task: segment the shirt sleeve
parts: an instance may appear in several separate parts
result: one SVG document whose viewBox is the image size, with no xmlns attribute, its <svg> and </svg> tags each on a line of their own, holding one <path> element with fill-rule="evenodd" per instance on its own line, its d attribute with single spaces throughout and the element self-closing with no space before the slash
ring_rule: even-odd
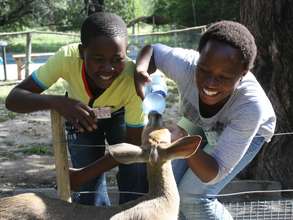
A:
<svg viewBox="0 0 293 220">
<path fill-rule="evenodd" d="M 219 137 L 219 138 L 215 147 L 211 154 L 216 160 L 219 167 L 219 171 L 217 177 L 212 180 L 209 184 L 215 183 L 221 180 L 231 172 L 240 161 L 244 155 L 247 151 L 260 126 L 261 122 L 261 110 L 257 105 L 253 105 L 248 108 L 243 107 L 238 110 L 232 118 L 230 122 Z"/>
<path fill-rule="evenodd" d="M 56 82 L 59 78 L 63 78 L 64 72 L 64 50 L 60 49 L 58 52 L 49 58 L 47 62 L 43 65 L 38 68 L 37 70 L 32 73 L 32 77 L 35 82 L 43 89 L 47 89 Z"/>
<path fill-rule="evenodd" d="M 199 53 L 197 51 L 188 49 L 178 48 L 174 48 L 161 44 L 152 44 L 153 50 L 155 63 L 157 68 L 177 83 L 183 83 L 190 79 L 190 75 L 194 72 L 197 61 L 199 57 Z"/>
</svg>

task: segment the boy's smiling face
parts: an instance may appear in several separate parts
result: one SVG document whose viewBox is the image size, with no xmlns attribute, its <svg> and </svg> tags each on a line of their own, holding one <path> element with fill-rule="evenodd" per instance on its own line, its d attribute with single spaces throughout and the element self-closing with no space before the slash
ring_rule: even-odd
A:
<svg viewBox="0 0 293 220">
<path fill-rule="evenodd" d="M 218 105 L 222 105 L 226 102 L 237 86 L 242 77 L 249 71 L 245 69 L 242 59 L 240 50 L 232 47 L 228 44 L 213 40 L 209 40 L 201 51 L 200 56 L 197 64 L 196 73 L 196 82 L 198 87 L 200 100 L 205 104 L 211 106 Z"/>
<path fill-rule="evenodd" d="M 79 50 L 81 58 L 84 60 L 86 72 L 88 76 L 94 83 L 98 88 L 104 89 L 108 88 L 124 69 L 126 59 L 126 55 L 127 39 L 120 37 L 115 37 L 97 36 L 89 41 L 89 43 L 86 47 L 82 45 L 79 45 Z"/>
</svg>

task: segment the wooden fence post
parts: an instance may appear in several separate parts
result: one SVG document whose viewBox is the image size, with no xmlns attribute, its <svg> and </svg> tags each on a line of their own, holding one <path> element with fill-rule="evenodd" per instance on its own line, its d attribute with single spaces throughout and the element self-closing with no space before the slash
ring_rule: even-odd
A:
<svg viewBox="0 0 293 220">
<path fill-rule="evenodd" d="M 30 32 L 26 34 L 26 54 L 25 69 L 25 78 L 27 78 L 30 72 L 29 66 L 31 62 L 31 58 L 32 44 L 32 32 L 31 34 Z"/>
<path fill-rule="evenodd" d="M 65 201 L 71 202 L 70 186 L 69 173 L 69 168 L 67 150 L 66 140 L 65 138 L 64 121 L 60 114 L 57 112 L 53 110 L 51 110 L 51 122 L 52 130 L 53 146 L 54 150 L 55 166 L 56 172 L 57 190 L 59 198 Z"/>
</svg>

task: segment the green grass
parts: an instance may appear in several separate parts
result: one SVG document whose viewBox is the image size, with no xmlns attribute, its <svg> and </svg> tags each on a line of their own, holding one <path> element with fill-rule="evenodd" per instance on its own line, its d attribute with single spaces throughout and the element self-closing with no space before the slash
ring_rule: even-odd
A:
<svg viewBox="0 0 293 220">
<path fill-rule="evenodd" d="M 4 104 L 6 98 L 8 94 L 15 85 L 6 85 L 8 86 L 2 85 L 4 86 L 0 86 L 0 104 Z"/>
<path fill-rule="evenodd" d="M 20 150 L 18 151 L 26 155 L 53 155 L 52 150 L 47 146 L 22 146 L 20 147 L 25 148 Z"/>
<path fill-rule="evenodd" d="M 34 53 L 49 52 L 55 52 L 61 47 L 67 44 L 73 43 L 80 42 L 80 40 L 79 36 L 68 36 L 64 35 L 48 34 L 32 34 L 32 52 Z M 8 41 L 7 52 L 16 53 L 25 53 L 26 45 L 26 36 L 24 33 L 23 35 L 2 37 L 4 41 Z M 152 26 L 148 25 L 144 25 L 139 28 L 140 33 L 151 33 L 152 31 Z M 133 29 L 129 28 L 128 33 L 129 31 L 129 35 L 131 35 Z M 78 31 L 77 33 L 70 33 L 79 35 Z M 137 34 L 137 30 L 136 28 L 136 33 L 134 34 Z"/>
<path fill-rule="evenodd" d="M 15 85 L 4 85 L 0 86 L 0 123 L 9 120 L 13 119 L 20 113 L 17 113 L 10 111 L 5 108 L 5 100 L 8 94 Z M 45 94 L 64 95 L 66 90 L 66 84 L 64 81 L 60 80 L 58 80 L 55 84 L 46 91 L 44 92 Z"/>
<path fill-rule="evenodd" d="M 34 53 L 49 52 L 55 52 L 61 47 L 67 44 L 73 43 L 75 42 L 79 42 L 79 37 L 67 36 L 63 35 L 45 34 L 33 34 L 32 37 L 32 52 Z M 7 52 L 16 53 L 25 53 L 26 43 L 26 35 L 19 35 L 21 36 L 5 38 L 7 39 L 8 44 L 7 48 Z"/>
<path fill-rule="evenodd" d="M 71 36 L 51 34 L 43 34 L 37 33 L 39 34 L 32 34 L 32 53 L 51 52 L 55 52 L 61 47 L 67 44 L 76 42 L 80 42 L 79 36 Z M 25 53 L 26 45 L 26 33 L 21 35 L 13 36 L 12 35 L 6 36 L 0 38 L 8 42 L 7 52 L 14 53 Z M 164 43 L 170 45 L 174 45 L 174 36 L 172 35 L 153 36 L 149 37 L 144 37 L 144 43 L 146 44 L 158 42 Z M 153 29 L 152 25 L 143 24 L 139 26 L 141 27 L 135 29 L 135 34 L 148 34 L 153 32 L 153 31 L 157 32 L 170 30 L 170 27 L 168 25 L 160 28 L 161 29 Z M 132 28 L 128 28 L 128 32 L 129 36 L 132 34 Z M 136 42 L 131 42 L 131 37 L 129 37 L 130 44 L 136 44 Z M 79 32 L 72 33 L 70 34 L 75 34 L 79 35 Z M 175 44 L 179 44 L 178 39 Z M 182 41 L 186 41 L 183 38 Z"/>
</svg>

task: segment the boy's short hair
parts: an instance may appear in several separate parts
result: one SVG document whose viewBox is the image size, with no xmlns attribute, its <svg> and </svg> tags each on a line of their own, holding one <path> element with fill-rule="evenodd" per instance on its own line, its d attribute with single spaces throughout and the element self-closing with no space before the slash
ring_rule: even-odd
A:
<svg viewBox="0 0 293 220">
<path fill-rule="evenodd" d="M 215 40 L 219 41 L 224 42 L 240 50 L 244 59 L 244 63 L 248 69 L 252 69 L 257 53 L 257 49 L 253 35 L 250 32 L 245 26 L 237 22 L 224 20 L 211 24 L 205 33 L 201 37 L 199 42 L 198 51 L 201 52 L 201 51 L 209 40 Z"/>
<path fill-rule="evenodd" d="M 122 37 L 127 39 L 127 27 L 125 23 L 120 16 L 117 15 L 112 13 L 102 12 L 98 12 L 92 14 L 85 19 L 81 27 L 81 41 L 84 46 L 88 46 L 89 43 L 91 39 L 100 36 L 104 36 L 112 38 L 117 36 Z"/>
</svg>

